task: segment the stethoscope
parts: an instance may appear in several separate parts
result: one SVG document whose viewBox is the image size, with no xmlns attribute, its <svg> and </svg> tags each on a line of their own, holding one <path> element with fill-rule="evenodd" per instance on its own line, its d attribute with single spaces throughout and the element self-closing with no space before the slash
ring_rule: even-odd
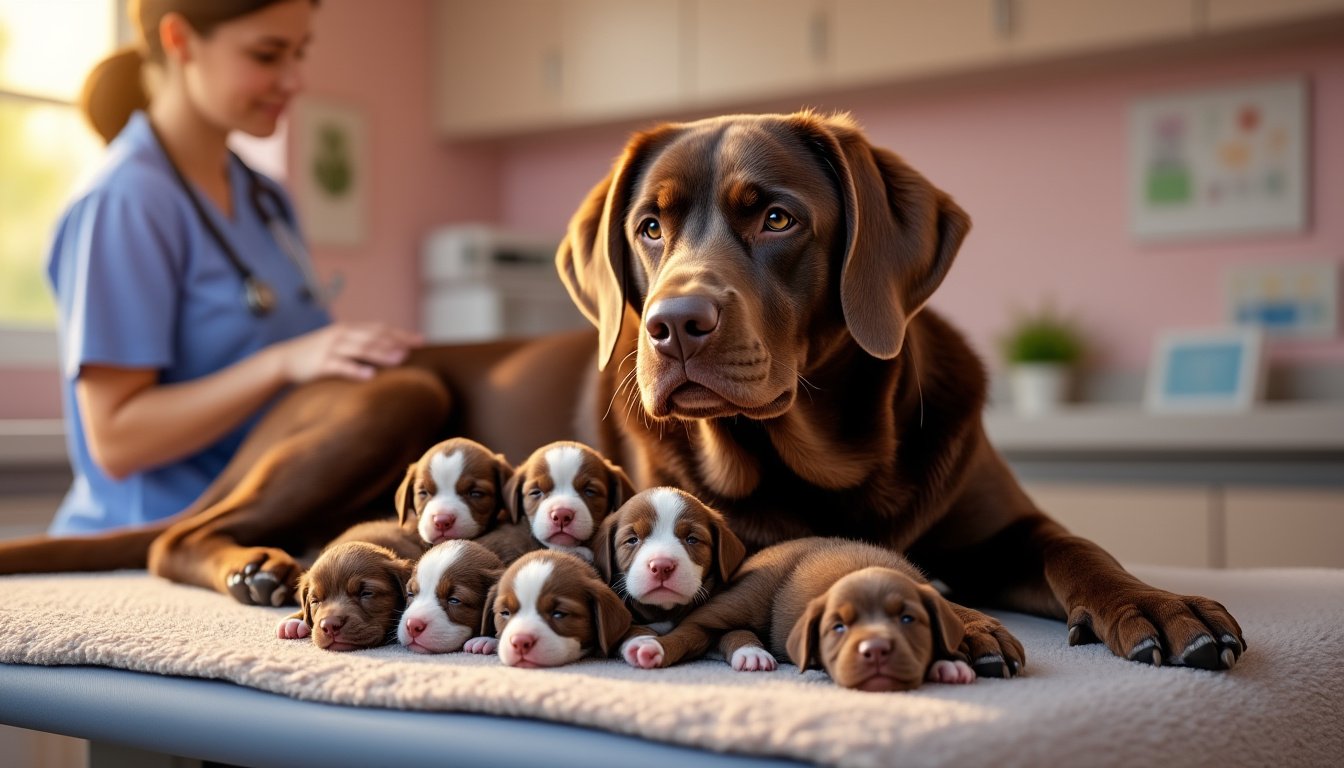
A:
<svg viewBox="0 0 1344 768">
<path fill-rule="evenodd" d="M 327 291 L 320 286 L 306 248 L 288 221 L 286 209 L 278 193 L 262 182 L 258 174 L 230 150 L 230 157 L 246 171 L 249 179 L 249 194 L 250 202 L 278 245 L 297 266 L 305 283 L 300 297 L 323 308 L 338 288 L 337 284 Z M 159 145 L 177 181 L 191 203 L 200 220 L 215 240 L 242 281 L 244 302 L 250 312 L 257 317 L 265 317 L 273 311 L 277 303 L 275 291 L 245 264 L 221 232 L 168 152 L 165 144 L 152 122 L 146 121 L 155 139 Z"/>
</svg>

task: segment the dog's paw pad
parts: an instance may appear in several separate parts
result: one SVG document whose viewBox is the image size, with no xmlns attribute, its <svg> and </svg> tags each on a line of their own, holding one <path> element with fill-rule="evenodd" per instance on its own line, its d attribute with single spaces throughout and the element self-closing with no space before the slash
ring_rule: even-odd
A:
<svg viewBox="0 0 1344 768">
<path fill-rule="evenodd" d="M 931 682 L 950 684 L 964 684 L 973 683 L 977 676 L 975 670 L 965 662 L 958 660 L 938 660 L 931 665 L 927 674 L 927 680 Z"/>
<path fill-rule="evenodd" d="M 774 671 L 778 666 L 775 657 L 763 648 L 756 646 L 745 646 L 734 651 L 731 657 L 732 668 L 737 671 Z"/>
</svg>

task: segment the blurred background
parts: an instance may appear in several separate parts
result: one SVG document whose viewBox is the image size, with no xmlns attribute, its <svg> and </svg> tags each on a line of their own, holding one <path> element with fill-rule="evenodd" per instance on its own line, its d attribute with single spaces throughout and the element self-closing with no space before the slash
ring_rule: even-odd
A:
<svg viewBox="0 0 1344 768">
<path fill-rule="evenodd" d="M 932 304 L 965 330 L 995 376 L 989 433 L 1046 506 L 1127 557 L 1199 565 L 1344 564 L 1344 347 L 1337 312 L 1344 229 L 1344 0 L 381 0 L 322 0 L 306 72 L 307 88 L 281 134 L 265 142 L 240 142 L 239 151 L 294 190 L 320 273 L 345 285 L 335 305 L 337 316 L 420 328 L 437 341 L 526 334 L 582 323 L 553 276 L 553 249 L 583 195 L 607 170 L 631 131 L 655 122 L 740 111 L 842 110 L 853 113 L 874 143 L 895 150 L 970 212 L 975 226 Z M 0 0 L 0 467 L 0 489 L 12 496 L 46 493 L 64 483 L 53 313 L 42 270 L 46 244 L 66 196 L 102 150 L 71 104 L 90 65 L 128 38 L 121 0 Z M 1010 381 L 1019 363 L 1054 360 L 1068 364 L 1062 398 L 1014 394 Z M 1290 519 L 1316 533 L 1268 551 L 1262 539 Z M 1246 322 L 1264 327 L 1262 336 L 1236 330 Z"/>
</svg>

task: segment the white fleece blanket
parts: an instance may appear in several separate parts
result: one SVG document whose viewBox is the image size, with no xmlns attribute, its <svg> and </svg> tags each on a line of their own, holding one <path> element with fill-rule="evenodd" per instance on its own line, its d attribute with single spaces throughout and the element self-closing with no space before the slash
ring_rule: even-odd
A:
<svg viewBox="0 0 1344 768">
<path fill-rule="evenodd" d="M 0 578 L 0 662 L 46 665 L 98 665 L 169 675 L 215 678 L 308 700 L 370 707 L 473 712 L 537 718 L 718 751 L 785 757 L 826 764 L 862 766 L 921 765 L 1339 765 L 1344 756 L 1344 570 L 1206 571 L 1140 567 L 1136 572 L 1158 586 L 1220 599 L 1242 623 L 1250 648 L 1232 673 L 1142 666 L 1113 657 L 1100 646 L 1068 648 L 1063 624 L 1014 614 L 999 614 L 1028 650 L 1027 674 L 1015 680 L 979 680 L 970 686 L 928 685 L 912 693 L 872 694 L 839 690 L 819 671 L 799 675 L 791 665 L 772 673 L 736 673 L 721 662 L 703 661 L 668 670 L 637 671 L 618 661 L 590 661 L 555 670 L 515 670 L 473 655 L 418 656 L 396 646 L 351 653 L 322 652 L 308 642 L 275 640 L 274 625 L 286 610 L 244 607 L 221 595 L 167 583 L 138 572 L 85 575 L 27 576 Z"/>
</svg>

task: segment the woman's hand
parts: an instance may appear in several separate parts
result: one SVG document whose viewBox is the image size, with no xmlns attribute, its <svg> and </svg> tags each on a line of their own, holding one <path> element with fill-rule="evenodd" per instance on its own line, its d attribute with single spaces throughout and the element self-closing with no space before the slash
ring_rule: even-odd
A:
<svg viewBox="0 0 1344 768">
<path fill-rule="evenodd" d="M 358 380 L 370 379 L 379 368 L 400 364 L 411 350 L 424 342 L 419 334 L 377 323 L 336 323 L 274 346 L 280 357 L 283 374 L 287 381 L 296 384 L 324 377 L 337 377 Z"/>
</svg>

